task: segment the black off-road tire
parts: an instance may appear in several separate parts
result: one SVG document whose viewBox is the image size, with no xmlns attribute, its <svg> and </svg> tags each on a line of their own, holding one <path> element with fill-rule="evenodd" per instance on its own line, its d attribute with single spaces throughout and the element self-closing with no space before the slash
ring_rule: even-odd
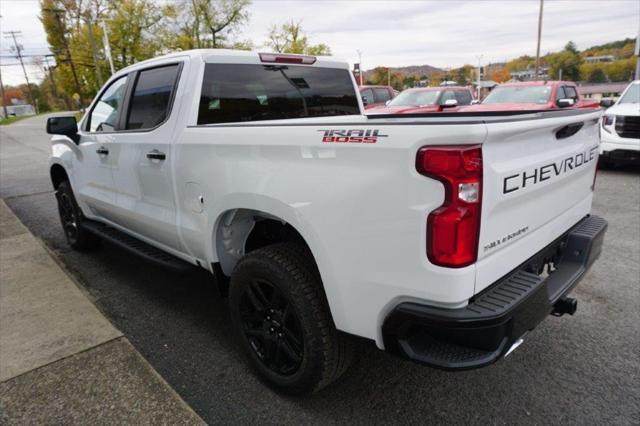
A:
<svg viewBox="0 0 640 426">
<path fill-rule="evenodd" d="M 80 226 L 85 219 L 77 203 L 70 184 L 68 181 L 64 181 L 57 186 L 56 195 L 61 223 L 67 240 L 70 246 L 74 249 L 80 251 L 85 251 L 93 249 L 100 245 L 100 238 Z"/>
<path fill-rule="evenodd" d="M 252 251 L 239 261 L 232 273 L 229 292 L 229 303 L 233 325 L 248 360 L 260 378 L 277 391 L 289 394 L 304 394 L 316 392 L 339 378 L 351 363 L 354 353 L 354 343 L 351 338 L 336 330 L 330 312 L 318 270 L 307 248 L 297 243 L 279 243 Z M 295 356 L 289 357 L 290 352 L 283 349 L 291 342 L 290 348 L 296 349 L 296 339 L 289 340 L 288 334 L 277 338 L 278 330 L 284 330 L 302 337 L 302 349 L 294 353 L 302 356 L 297 365 Z M 281 368 L 276 361 L 266 359 L 269 345 L 278 350 L 282 344 L 280 363 L 286 366 Z M 252 300 L 249 294 L 257 295 L 256 284 L 264 301 L 264 310 L 256 309 L 257 299 Z M 280 301 L 284 299 L 280 307 L 270 302 L 272 298 Z M 281 293 L 277 296 L 269 291 L 270 285 Z"/>
</svg>

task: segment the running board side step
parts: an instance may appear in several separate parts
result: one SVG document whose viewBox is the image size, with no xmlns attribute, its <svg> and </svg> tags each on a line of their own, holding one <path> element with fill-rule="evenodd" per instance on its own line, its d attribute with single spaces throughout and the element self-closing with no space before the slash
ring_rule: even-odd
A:
<svg viewBox="0 0 640 426">
<path fill-rule="evenodd" d="M 108 242 L 137 255 L 147 261 L 162 267 L 176 271 L 183 272 L 193 269 L 195 265 L 189 263 L 125 233 L 113 227 L 94 221 L 85 219 L 80 225 L 82 228 Z"/>
</svg>

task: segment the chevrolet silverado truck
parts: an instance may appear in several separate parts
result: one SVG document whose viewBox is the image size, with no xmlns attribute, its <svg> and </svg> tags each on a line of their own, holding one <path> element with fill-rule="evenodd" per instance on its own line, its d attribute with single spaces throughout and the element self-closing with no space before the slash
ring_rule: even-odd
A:
<svg viewBox="0 0 640 426">
<path fill-rule="evenodd" d="M 574 314 L 577 302 L 568 295 L 600 254 L 607 222 L 590 214 L 599 146 L 599 110 L 482 112 L 367 116 L 347 63 L 324 57 L 198 49 L 147 60 L 117 71 L 99 92 L 78 124 L 74 117 L 49 117 L 46 130 L 53 135 L 50 174 L 66 239 L 73 249 L 89 250 L 104 240 L 144 257 L 149 268 L 205 269 L 228 299 L 232 328 L 249 363 L 266 383 L 285 393 L 305 393 L 319 390 L 341 376 L 354 356 L 354 336 L 372 340 L 381 349 L 439 369 L 458 370 L 488 366 L 509 354 L 548 315 Z"/>
<path fill-rule="evenodd" d="M 628 164 L 640 164 L 640 79 L 629 84 L 618 101 L 606 110 L 601 120 L 602 130 L 601 134 L 600 159 L 603 165 Z"/>
</svg>

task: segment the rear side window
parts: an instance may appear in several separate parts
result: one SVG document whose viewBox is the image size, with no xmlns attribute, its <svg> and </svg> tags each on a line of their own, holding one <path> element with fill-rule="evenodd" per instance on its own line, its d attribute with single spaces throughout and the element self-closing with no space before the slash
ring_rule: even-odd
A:
<svg viewBox="0 0 640 426">
<path fill-rule="evenodd" d="M 199 107 L 198 124 L 204 124 L 313 117 L 360 114 L 356 93 L 348 70 L 285 65 L 229 64 L 206 64 Z"/>
<path fill-rule="evenodd" d="M 179 64 L 166 66 L 144 70 L 139 73 L 135 84 L 126 125 L 126 129 L 134 129 L 136 130 L 153 128 L 164 122 L 170 109 L 170 105 L 179 69 Z"/>
<path fill-rule="evenodd" d="M 377 103 L 385 102 L 391 99 L 391 94 L 390 96 L 389 90 L 382 88 L 375 88 L 374 90 L 376 101 Z"/>
<path fill-rule="evenodd" d="M 472 97 L 469 91 L 457 91 L 456 90 L 455 95 L 458 105 L 468 105 L 472 102 Z"/>
</svg>

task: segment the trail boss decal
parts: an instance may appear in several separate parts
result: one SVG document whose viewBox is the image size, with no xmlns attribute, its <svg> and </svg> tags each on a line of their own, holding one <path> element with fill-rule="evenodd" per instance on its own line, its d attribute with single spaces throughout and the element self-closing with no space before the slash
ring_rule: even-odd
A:
<svg viewBox="0 0 640 426">
<path fill-rule="evenodd" d="M 592 161 L 597 158 L 598 146 L 594 146 L 586 151 L 564 159 L 558 162 L 551 163 L 528 171 L 523 171 L 517 174 L 505 177 L 503 181 L 503 193 L 505 194 L 513 192 L 526 187 L 534 185 L 565 173 L 569 170 L 576 169 Z"/>
<path fill-rule="evenodd" d="M 376 143 L 379 138 L 388 137 L 388 135 L 382 135 L 378 129 L 350 129 L 346 130 L 340 129 L 331 129 L 327 130 L 318 130 L 318 132 L 323 132 L 322 143 Z"/>
</svg>

